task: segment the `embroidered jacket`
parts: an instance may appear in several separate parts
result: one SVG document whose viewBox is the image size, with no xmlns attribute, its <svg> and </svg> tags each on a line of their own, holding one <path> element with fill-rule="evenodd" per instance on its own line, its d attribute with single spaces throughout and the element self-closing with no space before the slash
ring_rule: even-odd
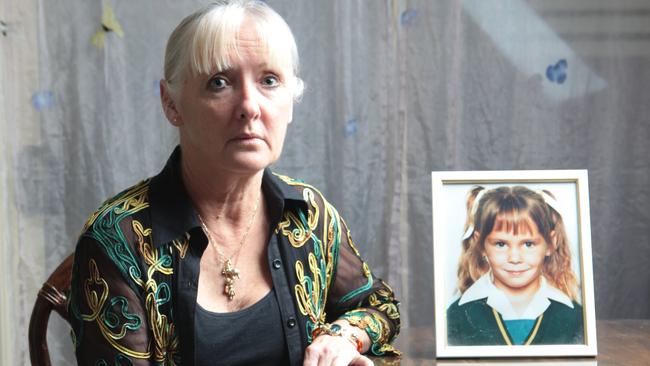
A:
<svg viewBox="0 0 650 366">
<path fill-rule="evenodd" d="M 183 185 L 179 170 L 180 152 L 178 147 L 161 173 L 126 190 L 105 202 L 86 222 L 76 248 L 69 308 L 72 321 L 72 335 L 79 365 L 192 365 L 194 361 L 194 323 L 200 256 L 208 243 Z M 281 311 L 285 337 L 291 365 L 301 365 L 305 348 L 311 343 L 311 332 L 318 324 L 342 318 L 366 330 L 372 341 L 371 352 L 376 355 L 398 352 L 389 344 L 400 329 L 398 305 L 389 286 L 373 275 L 353 244 L 348 228 L 333 206 L 311 185 L 265 170 L 263 180 L 263 193 L 270 209 L 272 231 L 268 245 L 268 262 Z M 264 330 L 260 329 L 260 337 L 264 337 Z"/>
</svg>

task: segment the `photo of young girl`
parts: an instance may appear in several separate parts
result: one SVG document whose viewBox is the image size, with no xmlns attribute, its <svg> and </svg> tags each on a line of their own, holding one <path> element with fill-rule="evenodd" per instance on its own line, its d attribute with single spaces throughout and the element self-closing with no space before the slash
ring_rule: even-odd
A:
<svg viewBox="0 0 650 366">
<path fill-rule="evenodd" d="M 489 189 L 477 185 L 468 192 L 466 203 L 467 218 L 462 239 L 457 274 L 458 281 L 455 298 L 447 308 L 447 343 L 454 346 L 473 345 L 539 345 L 560 344 L 575 345 L 584 344 L 584 323 L 578 281 L 572 267 L 572 255 L 563 219 L 553 194 L 547 190 L 535 190 L 522 186 L 501 186 Z"/>
</svg>

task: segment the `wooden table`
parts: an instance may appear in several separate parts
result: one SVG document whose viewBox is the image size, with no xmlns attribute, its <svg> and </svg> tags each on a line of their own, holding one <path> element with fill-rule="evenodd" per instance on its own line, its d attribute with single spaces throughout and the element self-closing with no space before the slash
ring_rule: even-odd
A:
<svg viewBox="0 0 650 366">
<path fill-rule="evenodd" d="M 431 365 L 474 365 L 481 364 L 486 366 L 509 365 L 523 365 L 540 366 L 544 365 L 563 366 L 650 366 L 650 320 L 597 320 L 597 338 L 598 356 L 594 358 L 537 358 L 515 359 L 435 359 L 435 343 L 432 328 L 408 328 L 403 330 L 397 340 L 395 345 L 404 353 L 400 358 L 395 357 L 373 358 L 376 366 L 391 366 L 395 365 L 408 366 Z"/>
</svg>

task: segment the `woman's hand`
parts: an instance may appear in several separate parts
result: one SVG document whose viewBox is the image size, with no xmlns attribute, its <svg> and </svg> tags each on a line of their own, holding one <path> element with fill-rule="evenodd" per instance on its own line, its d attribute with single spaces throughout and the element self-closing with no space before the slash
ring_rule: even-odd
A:
<svg viewBox="0 0 650 366">
<path fill-rule="evenodd" d="M 360 354 L 352 340 L 346 334 L 337 336 L 325 334 L 319 334 L 313 341 L 311 345 L 306 348 L 303 366 L 372 366 L 373 362 L 368 358 Z M 370 340 L 365 332 L 356 327 L 352 327 L 345 321 L 337 321 L 336 323 L 348 333 L 353 333 L 360 340 L 362 345 L 368 345 Z"/>
<path fill-rule="evenodd" d="M 319 335 L 305 351 L 304 366 L 346 366 L 350 365 L 357 366 L 372 366 L 373 362 L 368 358 L 360 354 L 349 340 L 341 336 Z"/>
</svg>

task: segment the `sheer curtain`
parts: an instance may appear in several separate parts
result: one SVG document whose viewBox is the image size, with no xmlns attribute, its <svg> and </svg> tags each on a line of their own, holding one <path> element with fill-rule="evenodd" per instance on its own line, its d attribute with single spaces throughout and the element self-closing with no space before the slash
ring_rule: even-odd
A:
<svg viewBox="0 0 650 366">
<path fill-rule="evenodd" d="M 348 1 L 267 1 L 286 18 L 297 37 L 306 92 L 295 111 L 282 158 L 273 169 L 316 185 L 333 202 L 351 227 L 354 240 L 374 271 L 392 285 L 401 299 L 406 326 L 430 326 L 433 322 L 433 281 L 430 170 L 533 169 L 589 169 L 596 304 L 598 318 L 650 318 L 650 242 L 647 237 L 650 200 L 650 94 L 644 88 L 650 84 L 650 0 L 549 2 L 540 0 Z M 62 259 L 71 252 L 86 217 L 106 198 L 160 169 L 177 141 L 176 133 L 165 120 L 160 109 L 157 82 L 162 73 L 163 48 L 168 35 L 181 18 L 207 1 L 81 1 L 7 0 L 0 8 L 7 35 L 0 35 L 2 163 L 0 167 L 0 227 L 2 234 L 2 361 L 8 364 L 28 364 L 26 331 L 31 308 L 39 286 Z M 49 340 L 54 364 L 73 364 L 72 348 L 64 322 L 53 319 Z M 112 31 L 100 31 L 104 6 L 110 6 L 123 34 L 111 22 Z M 99 30 L 103 48 L 90 41 Z"/>
</svg>

